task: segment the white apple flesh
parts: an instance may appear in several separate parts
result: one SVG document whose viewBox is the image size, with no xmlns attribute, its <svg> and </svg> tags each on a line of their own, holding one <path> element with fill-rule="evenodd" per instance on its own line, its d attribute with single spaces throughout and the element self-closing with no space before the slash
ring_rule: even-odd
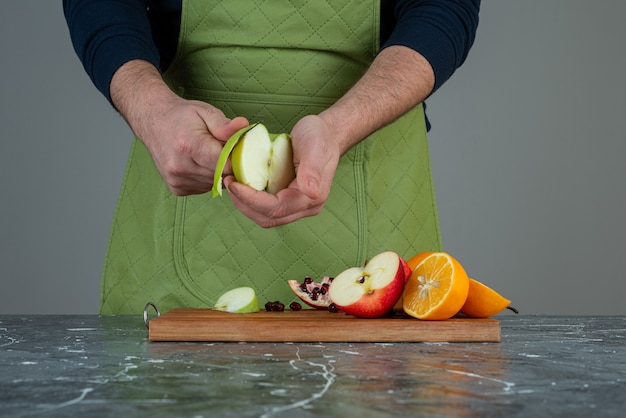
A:
<svg viewBox="0 0 626 418">
<path fill-rule="evenodd" d="M 217 310 L 233 313 L 251 313 L 259 311 L 259 306 L 255 291 L 250 287 L 240 287 L 228 291 L 221 295 L 216 302 L 213 308 Z"/>
<path fill-rule="evenodd" d="M 271 135 L 263 125 L 259 124 L 253 129 L 247 132 L 244 138 L 237 143 L 232 152 L 231 156 L 233 172 L 237 181 L 247 185 L 259 191 L 264 190 L 270 193 L 275 194 L 288 186 L 295 176 L 291 143 L 289 135 L 285 134 Z"/>
<path fill-rule="evenodd" d="M 273 145 L 269 160 L 268 175 L 268 180 L 266 189 L 269 193 L 274 194 L 288 186 L 295 177 L 295 171 L 293 161 L 293 151 L 290 136 L 284 133 L 283 134 L 273 135 L 271 137 Z"/>
<path fill-rule="evenodd" d="M 403 292 L 406 279 L 406 269 L 399 256 L 394 251 L 385 251 L 375 256 L 362 267 L 355 267 L 347 269 L 335 277 L 329 288 L 329 296 L 333 303 L 341 310 L 350 315 L 365 318 L 373 318 L 382 316 L 389 312 L 400 298 Z"/>
<path fill-rule="evenodd" d="M 295 177 L 295 171 L 293 163 L 293 154 L 290 136 L 286 134 L 270 134 L 263 124 L 258 123 L 239 131 L 227 141 L 218 160 L 216 167 L 213 190 L 213 196 L 221 195 L 222 183 L 222 173 L 228 157 L 231 157 L 233 173 L 237 181 L 247 185 L 259 191 L 265 191 L 274 194 L 287 187 Z"/>
</svg>

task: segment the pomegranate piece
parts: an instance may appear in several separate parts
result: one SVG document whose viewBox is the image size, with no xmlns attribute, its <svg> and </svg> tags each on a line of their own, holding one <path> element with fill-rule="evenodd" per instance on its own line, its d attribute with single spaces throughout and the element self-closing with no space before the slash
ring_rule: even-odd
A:
<svg viewBox="0 0 626 418">
<path fill-rule="evenodd" d="M 288 280 L 288 283 L 293 292 L 304 302 L 311 307 L 318 309 L 327 309 L 331 302 L 328 292 L 328 290 L 333 278 L 329 276 L 324 276 L 321 282 L 317 283 L 312 278 L 307 276 L 301 284 L 296 280 Z"/>
</svg>

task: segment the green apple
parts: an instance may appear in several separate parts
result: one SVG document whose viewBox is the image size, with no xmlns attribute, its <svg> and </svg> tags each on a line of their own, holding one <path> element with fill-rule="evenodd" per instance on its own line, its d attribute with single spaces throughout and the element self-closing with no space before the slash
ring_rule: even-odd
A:
<svg viewBox="0 0 626 418">
<path fill-rule="evenodd" d="M 265 191 L 274 194 L 287 187 L 295 177 L 295 171 L 293 163 L 293 153 L 290 136 L 286 133 L 278 134 L 270 134 L 265 126 L 259 122 L 238 131 L 226 142 L 217 162 L 212 193 L 214 197 L 222 194 L 222 176 L 225 165 L 229 157 L 231 158 L 233 173 L 237 181 L 260 191 Z"/>
<path fill-rule="evenodd" d="M 255 291 L 250 287 L 240 287 L 228 291 L 221 295 L 215 304 L 214 309 L 227 312 L 236 313 L 250 313 L 259 311 L 259 306 Z"/>
</svg>

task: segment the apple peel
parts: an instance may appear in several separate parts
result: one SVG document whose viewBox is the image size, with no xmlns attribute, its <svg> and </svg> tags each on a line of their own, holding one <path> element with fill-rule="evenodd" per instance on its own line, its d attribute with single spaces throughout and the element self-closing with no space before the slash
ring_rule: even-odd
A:
<svg viewBox="0 0 626 418">
<path fill-rule="evenodd" d="M 218 158 L 214 175 L 214 180 L 212 190 L 212 197 L 222 196 L 223 182 L 222 175 L 227 161 L 232 151 L 239 141 L 246 133 L 254 128 L 258 124 L 253 124 L 243 128 L 234 133 L 226 142 Z"/>
</svg>

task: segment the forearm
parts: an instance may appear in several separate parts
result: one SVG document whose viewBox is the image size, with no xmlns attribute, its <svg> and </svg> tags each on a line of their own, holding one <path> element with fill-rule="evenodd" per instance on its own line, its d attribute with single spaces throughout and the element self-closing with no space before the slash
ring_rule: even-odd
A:
<svg viewBox="0 0 626 418">
<path fill-rule="evenodd" d="M 141 60 L 132 60 L 122 65 L 114 74 L 110 84 L 110 93 L 112 103 L 128 123 L 135 134 L 141 138 L 143 133 L 150 128 L 151 121 L 160 114 L 164 114 L 171 103 L 181 99 L 166 85 L 157 68 L 151 63 Z"/>
<path fill-rule="evenodd" d="M 381 51 L 363 77 L 341 98 L 333 105 L 319 115 L 332 129 L 343 153 L 370 134 L 393 121 L 424 100 L 433 89 L 435 82 L 433 69 L 425 58 L 413 50 L 403 46 L 391 46 Z"/>
<path fill-rule="evenodd" d="M 226 119 L 223 112 L 207 103 L 193 100 L 186 100 L 174 93 L 164 81 L 158 69 L 150 63 L 142 60 L 133 60 L 124 64 L 114 73 L 110 86 L 111 98 L 113 103 L 126 120 L 137 137 L 143 142 L 150 153 L 157 169 L 171 192 L 179 196 L 202 193 L 211 189 L 214 176 L 214 168 L 224 143 L 234 132 L 249 124 L 245 118 Z"/>
</svg>

